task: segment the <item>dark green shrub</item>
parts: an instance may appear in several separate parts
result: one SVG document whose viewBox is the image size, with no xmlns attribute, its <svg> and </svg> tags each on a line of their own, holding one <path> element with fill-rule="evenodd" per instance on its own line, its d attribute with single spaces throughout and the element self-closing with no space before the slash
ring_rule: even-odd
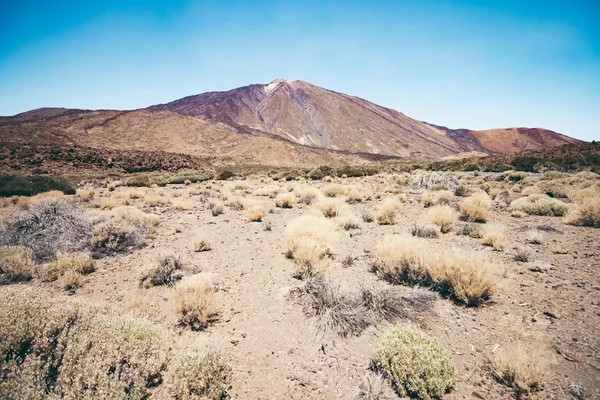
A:
<svg viewBox="0 0 600 400">
<path fill-rule="evenodd" d="M 324 178 L 326 176 L 330 176 L 335 174 L 335 172 L 333 168 L 328 166 L 321 166 L 316 168 L 309 172 L 307 176 L 309 179 L 316 180 L 320 180 Z"/>
<path fill-rule="evenodd" d="M 73 184 L 63 177 L 53 176 L 12 176 L 2 175 L 0 178 L 0 197 L 21 196 L 32 196 L 37 194 L 54 190 L 59 190 L 66 194 L 76 194 L 76 189 Z"/>
<path fill-rule="evenodd" d="M 150 178 L 148 175 L 137 175 L 129 178 L 125 180 L 125 185 L 131 187 L 148 187 L 151 185 Z"/>
</svg>

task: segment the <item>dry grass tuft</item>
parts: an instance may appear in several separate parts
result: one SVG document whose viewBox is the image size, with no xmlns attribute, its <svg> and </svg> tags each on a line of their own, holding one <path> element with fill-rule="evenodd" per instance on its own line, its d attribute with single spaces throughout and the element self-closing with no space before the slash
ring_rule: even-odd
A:
<svg viewBox="0 0 600 400">
<path fill-rule="evenodd" d="M 152 193 L 148 193 L 145 197 L 144 200 L 144 204 L 149 207 L 154 207 L 168 204 L 169 202 L 169 198 L 165 196 Z"/>
<path fill-rule="evenodd" d="M 341 185 L 333 184 L 325 187 L 322 191 L 323 195 L 326 197 L 337 197 L 344 196 L 347 190 L 346 186 Z"/>
<path fill-rule="evenodd" d="M 339 198 L 335 198 L 329 199 L 325 198 L 318 201 L 315 206 L 325 217 L 329 218 L 333 218 L 338 216 L 347 209 L 344 199 Z"/>
<path fill-rule="evenodd" d="M 543 244 L 545 239 L 544 238 L 545 235 L 543 230 L 539 229 L 532 229 L 527 233 L 528 242 L 532 244 L 539 245 Z"/>
<path fill-rule="evenodd" d="M 181 211 L 187 211 L 193 209 L 193 206 L 191 202 L 188 198 L 180 197 L 182 198 L 178 198 L 172 199 L 172 203 L 176 210 Z"/>
<path fill-rule="evenodd" d="M 28 248 L 21 246 L 4 246 L 0 248 L 0 285 L 14 282 L 25 281 L 32 279 L 34 273 L 33 252 Z"/>
<path fill-rule="evenodd" d="M 421 201 L 425 207 L 429 207 L 437 205 L 450 205 L 455 197 L 453 193 L 446 190 L 440 191 L 428 191 L 424 192 L 421 196 Z"/>
<path fill-rule="evenodd" d="M 489 196 L 483 191 L 480 190 L 475 192 L 471 195 L 463 199 L 461 203 L 461 212 L 464 218 L 469 221 L 479 222 L 483 222 L 487 221 L 489 209 L 491 205 L 491 200 Z"/>
<path fill-rule="evenodd" d="M 117 198 L 109 197 L 103 197 L 99 199 L 98 203 L 98 207 L 103 210 L 112 210 L 112 209 L 123 205 L 123 201 Z"/>
<path fill-rule="evenodd" d="M 383 202 L 380 206 L 376 208 L 374 216 L 378 223 L 382 225 L 392 225 L 396 223 L 396 218 L 399 211 L 401 207 L 401 204 L 399 200 L 395 198 L 389 198 Z"/>
<path fill-rule="evenodd" d="M 313 215 L 305 215 L 292 220 L 286 228 L 286 248 L 288 256 L 294 259 L 296 266 L 295 276 L 299 278 L 309 277 L 318 273 L 316 267 L 318 262 L 324 257 L 331 252 L 332 245 L 337 241 L 337 234 L 334 223 L 324 217 Z"/>
<path fill-rule="evenodd" d="M 275 203 L 276 207 L 283 208 L 292 208 L 295 201 L 295 196 L 291 193 L 287 192 L 289 193 L 283 193 L 277 196 L 275 200 Z"/>
<path fill-rule="evenodd" d="M 96 267 L 96 263 L 88 253 L 58 253 L 56 260 L 43 268 L 41 272 L 41 279 L 46 282 L 51 282 L 60 278 L 68 272 L 72 275 L 74 275 L 70 272 L 74 272 L 79 275 L 86 275 L 95 271 Z"/>
<path fill-rule="evenodd" d="M 458 219 L 458 216 L 455 210 L 449 206 L 445 205 L 438 205 L 430 208 L 427 214 L 429 222 L 440 227 L 440 231 L 443 233 L 447 233 Z"/>
<path fill-rule="evenodd" d="M 452 297 L 458 301 L 470 305 L 477 305 L 488 300 L 499 289 L 498 280 L 489 262 L 478 253 L 453 251 L 434 253 L 430 251 L 427 243 L 423 240 L 408 236 L 386 236 L 377 247 L 376 258 L 373 269 L 382 278 L 392 283 L 424 284 Z"/>
<path fill-rule="evenodd" d="M 344 213 L 344 214 L 338 217 L 337 219 L 337 223 L 345 230 L 359 229 L 361 226 L 361 221 L 356 215 L 349 213 Z"/>
<path fill-rule="evenodd" d="M 440 229 L 438 226 L 429 224 L 427 225 L 414 224 L 411 229 L 411 235 L 424 238 L 437 238 L 439 235 Z"/>
<path fill-rule="evenodd" d="M 369 373 L 364 376 L 359 385 L 358 390 L 353 400 L 382 400 L 387 397 L 385 397 L 385 393 L 387 388 L 387 384 L 385 378 L 381 374 L 377 374 Z"/>
<path fill-rule="evenodd" d="M 596 228 L 600 228 L 600 193 L 596 192 L 598 197 L 586 197 L 578 199 L 575 207 L 567 214 L 566 221 L 568 223 L 574 225 L 584 226 Z"/>
<path fill-rule="evenodd" d="M 504 229 L 499 225 L 489 225 L 485 227 L 483 235 L 483 244 L 487 246 L 491 246 L 494 250 L 499 251 L 503 251 L 506 241 L 506 235 Z"/>
<path fill-rule="evenodd" d="M 193 240 L 193 248 L 195 252 L 201 252 L 208 251 L 212 249 L 212 245 L 211 240 L 209 236 L 202 234 L 198 234 Z"/>
<path fill-rule="evenodd" d="M 397 328 L 386 335 L 382 341 L 378 350 L 373 359 L 374 369 L 383 373 L 387 376 L 398 395 L 402 397 L 409 396 L 427 400 L 441 397 L 454 386 L 457 376 L 457 371 L 448 352 L 437 342 L 427 338 L 417 332 L 401 328 Z"/>
<path fill-rule="evenodd" d="M 251 205 L 245 209 L 245 216 L 247 221 L 250 222 L 261 222 L 266 212 L 265 207 L 261 205 L 255 204 L 257 205 Z"/>
<path fill-rule="evenodd" d="M 502 348 L 497 352 L 495 357 L 492 361 L 492 366 L 495 377 L 502 383 L 513 388 L 519 397 L 530 392 L 539 390 L 543 382 L 543 371 L 541 367 L 541 350 L 538 348 L 532 349 L 526 347 L 522 342 L 516 342 L 508 348 Z"/>
<path fill-rule="evenodd" d="M 94 198 L 95 194 L 94 190 L 77 189 L 76 194 L 82 201 L 86 201 L 86 202 L 90 201 Z"/>
<path fill-rule="evenodd" d="M 190 400 L 194 399 L 221 400 L 228 398 L 227 391 L 230 387 L 230 369 L 225 362 L 221 353 L 216 351 L 210 351 L 202 355 L 195 353 L 190 353 L 183 357 L 175 371 L 173 397 L 178 400 Z"/>
<path fill-rule="evenodd" d="M 64 290 L 69 291 L 74 291 L 81 286 L 83 275 L 80 273 L 69 269 L 62 274 L 58 279 L 59 284 Z"/>
<path fill-rule="evenodd" d="M 214 285 L 207 279 L 201 276 L 196 275 L 185 279 L 177 286 L 173 300 L 179 323 L 184 326 L 188 326 L 193 330 L 200 330 L 204 329 L 211 323 L 217 320 L 218 312 Z"/>
</svg>

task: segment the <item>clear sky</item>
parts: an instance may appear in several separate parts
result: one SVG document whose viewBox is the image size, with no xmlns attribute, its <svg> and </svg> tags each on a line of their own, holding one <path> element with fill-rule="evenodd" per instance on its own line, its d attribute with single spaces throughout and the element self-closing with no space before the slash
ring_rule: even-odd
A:
<svg viewBox="0 0 600 400">
<path fill-rule="evenodd" d="M 276 78 L 299 79 L 336 91 L 355 95 L 421 120 L 454 128 L 543 127 L 586 140 L 600 139 L 600 0 L 490 0 L 486 1 L 414 0 L 273 1 L 83 0 L 0 0 L 0 115 L 10 115 L 40 107 L 135 109 L 207 91 L 225 90 L 253 83 L 267 83 Z"/>
</svg>

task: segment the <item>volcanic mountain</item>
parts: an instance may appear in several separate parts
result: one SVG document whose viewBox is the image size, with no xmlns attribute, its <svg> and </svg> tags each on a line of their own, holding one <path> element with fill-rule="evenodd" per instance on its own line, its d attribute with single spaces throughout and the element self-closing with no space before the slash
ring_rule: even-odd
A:
<svg viewBox="0 0 600 400">
<path fill-rule="evenodd" d="M 328 90 L 305 82 L 278 79 L 268 84 L 255 84 L 223 92 L 210 92 L 143 109 L 129 111 L 46 108 L 34 110 L 11 117 L 0 117 L 0 142 L 9 143 L 12 147 L 22 145 L 67 146 L 106 151 L 136 151 L 176 153 L 214 160 L 210 163 L 255 163 L 271 165 L 309 165 L 355 163 L 391 157 L 413 157 L 438 158 L 468 151 L 502 154 L 579 142 L 575 139 L 544 129 L 513 128 L 478 131 L 463 129 L 455 130 L 412 119 L 397 111 L 374 104 L 360 98 Z"/>
</svg>

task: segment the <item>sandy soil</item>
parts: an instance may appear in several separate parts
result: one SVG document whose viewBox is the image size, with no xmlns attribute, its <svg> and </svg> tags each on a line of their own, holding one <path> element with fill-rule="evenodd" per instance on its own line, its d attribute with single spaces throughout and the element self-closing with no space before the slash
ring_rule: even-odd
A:
<svg viewBox="0 0 600 400">
<path fill-rule="evenodd" d="M 292 277 L 293 261 L 285 257 L 285 227 L 293 218 L 310 212 L 312 205 L 295 204 L 292 209 L 277 209 L 273 199 L 251 195 L 253 191 L 268 184 L 253 180 L 247 190 L 232 190 L 233 195 L 262 202 L 272 210 L 265 217 L 273 226 L 268 232 L 263 222 L 246 222 L 243 211 L 227 210 L 215 218 L 199 195 L 190 195 L 191 210 L 178 211 L 172 205 L 145 207 L 143 199 L 129 200 L 131 204 L 160 216 L 160 225 L 146 247 L 128 254 L 104 258 L 98 262 L 98 271 L 85 277 L 84 285 L 73 295 L 84 300 L 105 302 L 124 309 L 131 298 L 142 295 L 152 307 L 151 319 L 173 332 L 175 353 L 196 349 L 216 348 L 223 351 L 232 369 L 231 397 L 235 399 L 348 399 L 353 397 L 382 335 L 393 327 L 388 324 L 369 328 L 358 337 L 320 337 L 313 329 L 312 320 L 304 315 L 300 306 L 289 300 L 288 292 L 302 282 Z M 489 364 L 496 351 L 516 339 L 542 349 L 545 374 L 543 391 L 537 394 L 541 398 L 576 398 L 570 392 L 577 385 L 583 387 L 588 398 L 600 398 L 600 230 L 566 225 L 561 218 L 529 216 L 524 218 L 512 218 L 509 211 L 494 207 L 490 222 L 504 225 L 508 238 L 506 249 L 499 252 L 483 245 L 481 240 L 455 234 L 455 230 L 429 241 L 432 252 L 443 252 L 451 248 L 462 248 L 484 253 L 494 262 L 502 279 L 503 290 L 489 303 L 476 308 L 468 308 L 443 298 L 438 299 L 435 312 L 420 328 L 443 344 L 450 352 L 458 370 L 458 383 L 445 399 L 501 399 L 513 396 L 513 391 L 494 380 Z M 177 326 L 171 302 L 172 287 L 137 288 L 140 274 L 154 264 L 159 253 L 167 249 L 179 252 L 186 262 L 185 274 L 201 273 L 210 276 L 219 287 L 220 320 L 204 331 L 194 332 Z M 332 258 L 324 261 L 327 276 L 347 287 L 390 285 L 370 272 L 377 244 L 386 234 L 409 233 L 414 222 L 426 222 L 426 210 L 419 201 L 419 196 L 409 194 L 401 209 L 397 224 L 386 226 L 365 222 L 359 230 L 341 231 Z M 343 184 L 361 184 L 372 199 L 347 206 L 359 217 L 364 210 L 371 210 L 390 194 L 374 195 L 386 185 L 382 177 L 339 179 Z M 171 196 L 197 188 L 209 191 L 215 198 L 228 182 L 207 182 L 194 186 L 173 186 L 155 189 Z M 557 231 L 545 233 L 543 245 L 527 244 L 527 231 L 541 225 L 553 226 Z M 527 263 L 514 261 L 511 252 L 514 245 L 526 245 L 534 250 L 535 260 Z M 192 240 L 198 232 L 212 237 L 213 250 L 198 253 L 193 251 Z M 53 293 L 62 291 L 57 284 L 44 284 L 35 281 L 31 283 Z M 154 393 L 156 398 L 168 398 L 169 382 Z M 355 261 L 351 267 L 343 267 L 341 260 L 350 254 Z M 119 187 L 111 196 L 125 195 L 131 189 Z M 308 183 L 321 188 L 329 183 Z"/>
</svg>

